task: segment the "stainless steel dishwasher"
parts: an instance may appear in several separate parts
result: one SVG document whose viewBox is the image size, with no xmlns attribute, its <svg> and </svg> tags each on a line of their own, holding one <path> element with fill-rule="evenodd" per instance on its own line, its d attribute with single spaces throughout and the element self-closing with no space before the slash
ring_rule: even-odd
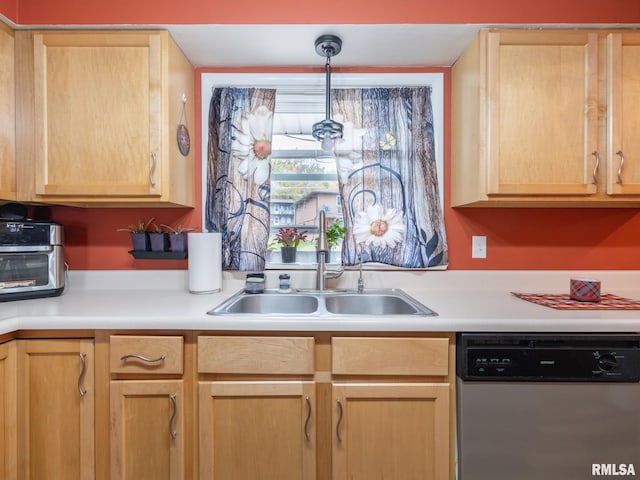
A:
<svg viewBox="0 0 640 480">
<path fill-rule="evenodd" d="M 457 466 L 459 480 L 575 480 L 634 474 L 640 476 L 640 335 L 614 334 L 547 334 L 459 333 L 457 339 Z"/>
</svg>

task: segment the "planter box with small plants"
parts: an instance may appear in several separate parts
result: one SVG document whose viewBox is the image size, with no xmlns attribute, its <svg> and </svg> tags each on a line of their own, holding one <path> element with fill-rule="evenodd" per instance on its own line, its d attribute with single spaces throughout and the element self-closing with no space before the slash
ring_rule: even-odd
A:
<svg viewBox="0 0 640 480">
<path fill-rule="evenodd" d="M 190 227 L 184 227 L 180 224 L 173 226 L 155 223 L 155 217 L 146 221 L 140 220 L 136 224 L 131 224 L 126 228 L 118 229 L 118 231 L 126 231 L 130 233 L 133 249 L 129 252 L 136 258 L 185 258 L 188 250 L 188 239 L 187 232 L 195 229 Z"/>
</svg>

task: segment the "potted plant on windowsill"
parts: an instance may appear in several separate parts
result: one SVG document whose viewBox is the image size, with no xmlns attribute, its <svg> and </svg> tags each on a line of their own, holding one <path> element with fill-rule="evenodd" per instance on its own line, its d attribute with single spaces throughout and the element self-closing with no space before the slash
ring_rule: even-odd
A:
<svg viewBox="0 0 640 480">
<path fill-rule="evenodd" d="M 326 232 L 327 244 L 329 248 L 326 257 L 326 262 L 330 262 L 330 254 L 332 249 L 337 246 L 343 238 L 345 233 L 345 229 L 340 220 L 336 219 L 329 227 Z"/>
<path fill-rule="evenodd" d="M 153 225 L 154 217 L 146 221 L 140 220 L 135 224 L 131 224 L 126 228 L 119 229 L 116 231 L 126 231 L 130 233 L 133 249 L 133 251 L 150 251 L 149 234 L 149 228 L 152 223 Z"/>
<path fill-rule="evenodd" d="M 291 228 L 280 228 L 275 238 L 276 242 L 281 246 L 282 263 L 295 263 L 297 247 L 300 242 L 307 239 L 307 231 L 299 232 L 295 226 Z"/>
<path fill-rule="evenodd" d="M 194 228 L 188 227 L 182 227 L 181 223 L 174 227 L 163 224 L 162 226 L 167 230 L 168 234 L 170 250 L 173 252 L 186 252 L 188 248 L 188 237 L 187 232 L 194 230 Z"/>
</svg>

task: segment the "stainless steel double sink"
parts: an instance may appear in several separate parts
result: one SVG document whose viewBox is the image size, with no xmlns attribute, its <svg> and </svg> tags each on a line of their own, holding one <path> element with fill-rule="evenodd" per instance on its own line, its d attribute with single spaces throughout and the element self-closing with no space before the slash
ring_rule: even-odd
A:
<svg viewBox="0 0 640 480">
<path fill-rule="evenodd" d="M 207 313 L 211 315 L 269 315 L 273 316 L 290 315 L 309 315 L 317 317 L 334 315 L 347 316 L 359 315 L 364 316 L 391 315 L 436 316 L 436 313 L 399 289 L 368 289 L 363 292 L 352 290 L 337 291 L 333 290 L 299 290 L 288 293 L 281 293 L 277 290 L 267 290 L 263 293 L 248 293 L 243 290 L 237 293 Z"/>
</svg>

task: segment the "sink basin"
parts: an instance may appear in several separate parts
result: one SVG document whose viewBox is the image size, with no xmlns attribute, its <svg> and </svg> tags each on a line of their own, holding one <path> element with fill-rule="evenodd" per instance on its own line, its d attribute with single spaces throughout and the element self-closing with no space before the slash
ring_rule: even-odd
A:
<svg viewBox="0 0 640 480">
<path fill-rule="evenodd" d="M 315 313 L 318 309 L 318 298 L 312 295 L 302 294 L 282 294 L 275 292 L 269 292 L 258 294 L 250 294 L 242 292 L 234 296 L 208 313 L 215 314 L 292 314 L 308 314 Z"/>
<path fill-rule="evenodd" d="M 373 293 L 334 295 L 330 295 L 325 298 L 325 303 L 326 309 L 329 313 L 343 315 L 434 315 L 431 310 L 404 296 L 399 295 L 396 291 L 394 294 L 377 294 Z"/>
<path fill-rule="evenodd" d="M 317 317 L 344 316 L 377 316 L 381 315 L 424 316 L 436 316 L 437 314 L 399 289 L 370 289 L 360 293 L 354 290 L 338 291 L 334 290 L 320 291 L 307 290 L 284 294 L 274 290 L 267 290 L 263 293 L 257 294 L 252 294 L 241 291 L 207 313 L 211 315 L 263 315 L 267 316 L 290 315 L 301 315 Z"/>
</svg>

